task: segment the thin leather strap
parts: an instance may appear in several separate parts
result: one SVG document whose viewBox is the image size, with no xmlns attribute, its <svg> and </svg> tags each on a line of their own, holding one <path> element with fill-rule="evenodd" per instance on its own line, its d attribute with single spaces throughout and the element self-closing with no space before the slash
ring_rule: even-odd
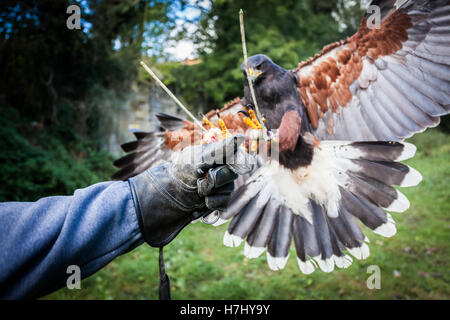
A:
<svg viewBox="0 0 450 320">
<path fill-rule="evenodd" d="M 159 247 L 159 270 L 160 274 L 159 285 L 159 300 L 171 300 L 170 289 L 170 281 L 168 276 L 165 272 L 165 268 L 163 254 L 163 247 Z"/>
</svg>

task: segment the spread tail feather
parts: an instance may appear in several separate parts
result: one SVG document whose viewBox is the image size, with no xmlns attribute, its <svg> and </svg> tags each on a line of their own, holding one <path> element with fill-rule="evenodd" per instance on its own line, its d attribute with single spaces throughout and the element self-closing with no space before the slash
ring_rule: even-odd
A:
<svg viewBox="0 0 450 320">
<path fill-rule="evenodd" d="M 310 165 L 296 170 L 288 170 L 275 161 L 267 162 L 255 171 L 234 193 L 228 209 L 222 215 L 218 225 L 232 219 L 224 238 L 224 244 L 234 248 L 245 242 L 244 253 L 247 258 L 258 258 L 265 250 L 269 267 L 273 270 L 280 270 L 284 268 L 288 259 L 291 241 L 296 249 L 298 266 L 303 273 L 308 274 L 318 269 L 328 273 L 336 268 L 348 268 L 353 260 L 350 255 L 357 259 L 366 259 L 370 252 L 367 238 L 363 233 L 357 220 L 381 236 L 390 237 L 396 233 L 395 221 L 386 211 L 403 212 L 410 206 L 407 198 L 391 185 L 407 187 L 416 185 L 423 179 L 417 171 L 399 162 L 414 156 L 416 149 L 413 145 L 407 143 L 323 141 L 315 148 L 313 160 Z"/>
</svg>

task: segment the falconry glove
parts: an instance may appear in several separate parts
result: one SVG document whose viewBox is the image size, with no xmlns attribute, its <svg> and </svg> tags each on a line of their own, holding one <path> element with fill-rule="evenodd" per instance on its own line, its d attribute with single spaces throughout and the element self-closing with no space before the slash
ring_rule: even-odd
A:
<svg viewBox="0 0 450 320">
<path fill-rule="evenodd" d="M 129 183 L 131 188 L 141 230 L 145 240 L 152 247 L 162 247 L 172 241 L 184 227 L 194 220 L 207 215 L 216 210 L 225 210 L 227 206 L 234 188 L 234 180 L 241 174 L 249 172 L 252 168 L 251 159 L 246 159 L 245 153 L 238 147 L 244 140 L 243 136 L 237 135 L 215 143 L 193 146 L 184 149 L 174 162 L 166 162 L 129 179 Z"/>
</svg>

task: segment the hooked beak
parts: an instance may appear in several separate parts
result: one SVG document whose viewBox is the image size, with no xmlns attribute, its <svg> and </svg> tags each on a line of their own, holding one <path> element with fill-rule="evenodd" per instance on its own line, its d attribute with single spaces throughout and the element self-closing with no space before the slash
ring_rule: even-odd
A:
<svg viewBox="0 0 450 320">
<path fill-rule="evenodd" d="M 257 69 L 249 68 L 248 70 L 250 78 L 253 84 L 255 82 L 256 78 L 260 76 L 262 73 L 263 72 Z"/>
</svg>

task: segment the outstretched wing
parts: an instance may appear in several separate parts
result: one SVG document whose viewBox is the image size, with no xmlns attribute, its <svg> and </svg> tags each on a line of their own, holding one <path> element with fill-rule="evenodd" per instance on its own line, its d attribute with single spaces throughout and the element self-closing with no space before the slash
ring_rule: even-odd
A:
<svg viewBox="0 0 450 320">
<path fill-rule="evenodd" d="M 203 136 L 202 130 L 191 122 L 168 114 L 159 113 L 156 116 L 160 122 L 161 132 L 135 132 L 136 141 L 125 143 L 121 147 L 128 154 L 114 162 L 114 166 L 120 169 L 112 176 L 112 180 L 126 180 L 156 165 L 162 161 L 169 161 L 174 156 L 175 152 L 183 150 L 186 147 L 197 143 L 201 143 Z M 228 128 L 233 130 L 236 133 L 243 133 L 247 128 L 238 113 L 238 111 L 245 109 L 240 103 L 240 99 L 237 98 L 226 104 L 221 110 L 217 110 Z M 211 110 L 206 116 L 213 124 L 217 124 L 218 119 L 216 114 L 216 110 Z"/>
<path fill-rule="evenodd" d="M 400 141 L 439 123 L 439 117 L 449 113 L 450 107 L 450 0 L 427 0 L 407 1 L 396 11 L 392 0 L 382 0 L 372 2 L 381 7 L 381 25 L 379 29 L 369 29 L 367 22 L 369 15 L 364 17 L 356 34 L 346 40 L 326 46 L 321 53 L 300 64 L 295 71 L 299 77 L 299 92 L 316 136 L 320 139 L 328 139 L 362 141 Z"/>
</svg>

